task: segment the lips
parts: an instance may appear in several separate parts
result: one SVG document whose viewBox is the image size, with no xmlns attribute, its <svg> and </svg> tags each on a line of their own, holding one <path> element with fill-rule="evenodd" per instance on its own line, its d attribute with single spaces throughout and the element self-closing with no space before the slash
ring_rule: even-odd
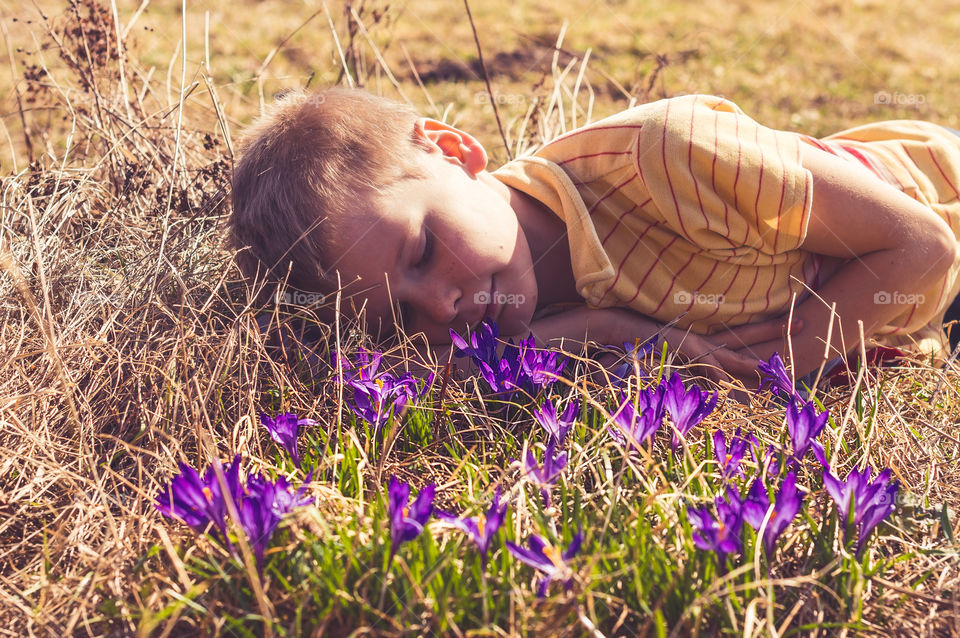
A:
<svg viewBox="0 0 960 638">
<path fill-rule="evenodd" d="M 497 320 L 495 315 L 498 309 L 498 305 L 496 303 L 497 295 L 496 282 L 495 277 L 491 277 L 490 289 L 488 299 L 489 299 L 488 303 L 484 309 L 482 316 L 480 317 L 480 321 L 488 318 L 492 321 Z"/>
<path fill-rule="evenodd" d="M 492 275 L 491 280 L 490 301 L 487 306 L 485 316 L 490 318 L 492 322 L 495 321 L 497 312 L 499 310 L 499 306 L 496 302 L 497 298 L 496 278 Z"/>
</svg>

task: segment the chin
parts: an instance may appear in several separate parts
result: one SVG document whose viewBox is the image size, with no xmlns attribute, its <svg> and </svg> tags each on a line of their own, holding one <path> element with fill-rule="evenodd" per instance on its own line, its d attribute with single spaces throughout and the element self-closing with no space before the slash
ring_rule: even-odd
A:
<svg viewBox="0 0 960 638">
<path fill-rule="evenodd" d="M 520 308 L 521 312 L 516 315 L 508 316 L 501 315 L 497 321 L 499 332 L 502 337 L 518 336 L 522 337 L 526 337 L 531 331 L 530 325 L 532 321 L 532 314 L 524 312 Z"/>
</svg>

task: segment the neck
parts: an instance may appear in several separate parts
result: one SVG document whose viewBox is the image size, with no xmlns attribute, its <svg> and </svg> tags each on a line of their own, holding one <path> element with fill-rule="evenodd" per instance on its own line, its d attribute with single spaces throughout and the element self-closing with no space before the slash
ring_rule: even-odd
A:
<svg viewBox="0 0 960 638">
<path fill-rule="evenodd" d="M 507 200 L 515 212 L 530 249 L 538 291 L 537 309 L 558 303 L 583 301 L 576 288 L 566 226 L 561 218 L 541 202 L 516 189 L 510 187 L 484 172 L 480 178 L 488 181 L 488 185 Z"/>
</svg>

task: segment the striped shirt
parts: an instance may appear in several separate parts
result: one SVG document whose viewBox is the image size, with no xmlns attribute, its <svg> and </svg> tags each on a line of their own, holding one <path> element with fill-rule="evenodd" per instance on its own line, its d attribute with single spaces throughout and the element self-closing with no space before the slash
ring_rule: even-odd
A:
<svg viewBox="0 0 960 638">
<path fill-rule="evenodd" d="M 794 294 L 799 304 L 844 262 L 803 250 L 813 190 L 812 175 L 800 162 L 800 144 L 811 144 L 850 161 L 862 163 L 879 178 L 929 206 L 960 233 L 960 139 L 938 125 L 911 121 L 877 123 L 844 131 L 823 140 L 759 125 L 731 102 L 718 97 L 698 95 L 678 97 L 638 106 L 561 136 L 531 155 L 518 158 L 493 173 L 505 184 L 533 196 L 558 214 L 566 223 L 576 286 L 589 305 L 597 308 L 627 306 L 651 318 L 704 334 L 781 315 L 788 311 Z M 904 345 L 913 338 L 924 341 L 923 350 L 940 350 L 945 343 L 940 325 L 944 311 L 960 287 L 959 262 L 934 288 L 920 292 L 906 309 L 879 333 L 887 345 Z"/>
</svg>

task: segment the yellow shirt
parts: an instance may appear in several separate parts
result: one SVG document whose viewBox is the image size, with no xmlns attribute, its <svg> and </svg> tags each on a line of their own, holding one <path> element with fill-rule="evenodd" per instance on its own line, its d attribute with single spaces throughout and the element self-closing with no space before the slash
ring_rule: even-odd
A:
<svg viewBox="0 0 960 638">
<path fill-rule="evenodd" d="M 960 139 L 942 127 L 922 122 L 900 121 L 861 126 L 821 140 L 761 126 L 723 98 L 699 95 L 678 97 L 638 106 L 556 138 L 534 154 L 511 161 L 493 174 L 503 182 L 543 202 L 566 222 L 577 291 L 594 307 L 627 306 L 652 318 L 703 334 L 787 313 L 794 293 L 798 303 L 819 287 L 841 261 L 803 250 L 812 199 L 812 176 L 800 163 L 800 144 L 812 144 L 864 166 L 943 216 L 956 234 L 960 229 L 960 203 L 956 186 L 960 181 Z M 940 325 L 943 313 L 960 288 L 959 261 L 936 287 L 918 293 L 905 310 L 880 332 L 886 345 L 905 345 L 913 334 L 925 351 L 940 350 L 945 343 Z"/>
</svg>

